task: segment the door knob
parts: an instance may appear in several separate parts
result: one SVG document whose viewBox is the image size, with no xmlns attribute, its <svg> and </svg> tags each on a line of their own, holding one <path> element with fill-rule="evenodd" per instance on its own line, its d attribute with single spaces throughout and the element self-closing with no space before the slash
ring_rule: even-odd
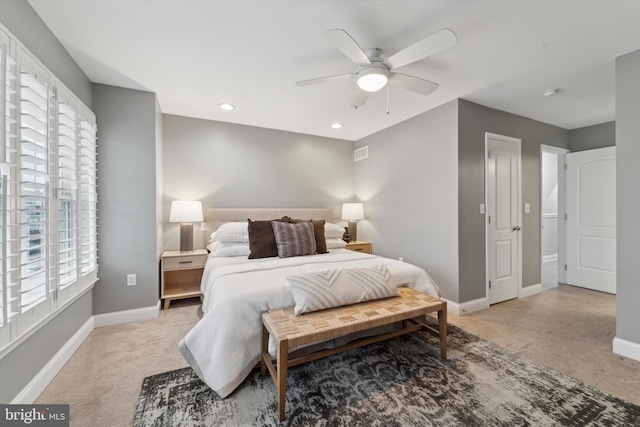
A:
<svg viewBox="0 0 640 427">
<path fill-rule="evenodd" d="M 513 226 L 512 231 L 518 231 L 522 229 L 518 226 Z"/>
</svg>

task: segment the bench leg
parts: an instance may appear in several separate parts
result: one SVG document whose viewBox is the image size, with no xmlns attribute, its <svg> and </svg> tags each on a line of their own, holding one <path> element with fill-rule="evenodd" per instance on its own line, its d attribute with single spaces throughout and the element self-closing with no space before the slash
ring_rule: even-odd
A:
<svg viewBox="0 0 640 427">
<path fill-rule="evenodd" d="M 286 384 L 288 365 L 288 342 L 285 340 L 279 342 L 277 353 L 277 383 L 278 405 L 278 410 L 279 420 L 283 421 L 285 417 L 286 389 Z"/>
<path fill-rule="evenodd" d="M 261 338 L 261 352 L 260 356 L 261 364 L 261 376 L 265 377 L 267 368 L 265 360 L 264 361 L 265 356 L 268 357 L 268 346 L 269 336 L 268 332 L 266 328 L 263 323 L 262 327 Z"/>
<path fill-rule="evenodd" d="M 439 333 L 441 354 L 442 359 L 446 359 L 447 337 L 447 307 L 445 302 L 444 305 L 438 312 Z"/>
</svg>

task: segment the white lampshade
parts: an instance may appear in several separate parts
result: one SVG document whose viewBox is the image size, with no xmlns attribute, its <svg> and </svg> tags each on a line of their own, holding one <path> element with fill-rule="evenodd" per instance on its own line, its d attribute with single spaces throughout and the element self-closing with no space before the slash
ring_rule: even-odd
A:
<svg viewBox="0 0 640 427">
<path fill-rule="evenodd" d="M 349 221 L 356 221 L 364 219 L 363 207 L 363 203 L 344 203 L 342 207 L 342 219 Z"/>
<path fill-rule="evenodd" d="M 172 222 L 184 223 L 203 222 L 203 210 L 201 201 L 173 201 L 171 207 L 170 217 L 169 221 Z"/>
</svg>

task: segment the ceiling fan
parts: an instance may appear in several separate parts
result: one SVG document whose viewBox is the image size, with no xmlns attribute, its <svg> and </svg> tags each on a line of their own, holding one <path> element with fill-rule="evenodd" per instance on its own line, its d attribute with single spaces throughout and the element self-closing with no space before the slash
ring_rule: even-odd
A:
<svg viewBox="0 0 640 427">
<path fill-rule="evenodd" d="M 312 79 L 297 82 L 298 87 L 357 78 L 356 95 L 354 100 L 355 108 L 365 103 L 369 93 L 375 92 L 383 88 L 389 83 L 423 95 L 428 95 L 432 93 L 438 88 L 439 84 L 420 78 L 395 72 L 396 69 L 425 58 L 457 44 L 457 37 L 450 29 L 443 29 L 405 48 L 385 59 L 381 58 L 381 49 L 373 48 L 364 51 L 347 32 L 341 29 L 332 29 L 324 33 L 331 43 L 346 56 L 359 66 L 355 73 L 343 74 Z M 362 97 L 358 97 L 358 87 L 364 92 Z"/>
</svg>

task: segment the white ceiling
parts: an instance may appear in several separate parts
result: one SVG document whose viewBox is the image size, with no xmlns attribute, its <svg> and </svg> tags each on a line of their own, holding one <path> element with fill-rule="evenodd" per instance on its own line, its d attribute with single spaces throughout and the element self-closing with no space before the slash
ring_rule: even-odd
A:
<svg viewBox="0 0 640 427">
<path fill-rule="evenodd" d="M 461 98 L 570 129 L 614 120 L 614 60 L 618 56 L 640 49 L 640 1 L 532 1 L 330 1 L 54 0 L 28 0 L 33 7 L 93 82 L 155 92 L 165 113 L 352 140 L 356 140 L 457 98 Z M 363 48 L 381 47 L 383 58 L 445 27 L 458 35 L 457 46 L 397 70 L 439 83 L 441 87 L 431 96 L 422 96 L 394 86 L 390 89 L 390 115 L 386 115 L 386 90 L 371 95 L 367 104 L 355 111 L 351 106 L 355 82 L 350 81 L 303 87 L 296 86 L 295 81 L 354 72 L 357 67 L 327 41 L 322 32 L 337 28 L 346 30 Z M 233 112 L 223 111 L 217 106 L 224 101 L 238 106 Z M 542 97 L 543 89 L 560 88 L 558 96 Z M 339 131 L 329 127 L 334 121 L 345 124 Z"/>
</svg>

